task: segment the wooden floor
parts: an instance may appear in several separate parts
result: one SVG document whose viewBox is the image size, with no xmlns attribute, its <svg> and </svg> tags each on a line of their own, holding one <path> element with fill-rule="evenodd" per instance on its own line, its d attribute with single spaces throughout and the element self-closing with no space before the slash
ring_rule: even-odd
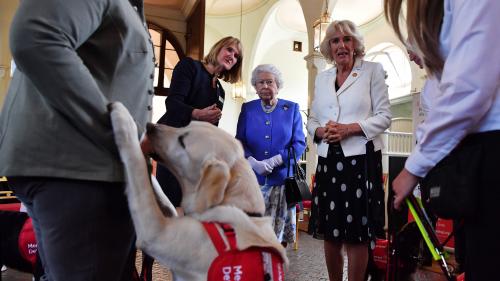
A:
<svg viewBox="0 0 500 281">
<path fill-rule="evenodd" d="M 286 281 L 305 281 L 328 280 L 328 276 L 324 260 L 323 249 L 323 242 L 312 238 L 304 232 L 300 232 L 299 241 L 299 249 L 296 251 L 288 247 L 287 254 L 290 261 L 290 266 L 286 274 Z M 437 264 L 430 267 L 425 267 L 418 270 L 413 276 L 413 281 L 446 281 Z M 25 273 L 21 273 L 11 269 L 2 273 L 2 281 L 31 281 L 31 275 Z M 153 265 L 153 281 L 171 281 L 171 273 L 164 267 L 156 263 Z M 141 263 L 141 256 L 138 252 L 137 263 L 138 268 Z M 344 274 L 344 281 L 347 281 L 347 276 Z M 449 260 L 452 261 L 454 257 L 450 256 Z"/>
</svg>

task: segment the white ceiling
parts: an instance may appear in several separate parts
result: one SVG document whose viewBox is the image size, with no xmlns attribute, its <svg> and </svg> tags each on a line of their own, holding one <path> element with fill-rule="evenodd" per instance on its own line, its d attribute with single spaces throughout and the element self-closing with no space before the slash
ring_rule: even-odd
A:
<svg viewBox="0 0 500 281">
<path fill-rule="evenodd" d="M 241 9 L 244 12 L 254 9 L 264 4 L 270 0 L 206 0 L 206 14 L 212 16 L 222 16 L 235 15 L 240 14 Z"/>
<path fill-rule="evenodd" d="M 374 19 L 381 14 L 383 9 L 382 0 L 338 0 L 336 1 L 331 1 L 329 9 L 331 15 L 334 20 L 347 19 L 351 20 L 359 26 L 364 24 Z M 206 0 L 206 14 L 209 16 L 234 16 L 240 14 L 240 8 L 244 13 L 255 9 L 263 5 L 270 0 Z M 298 31 L 304 32 L 306 27 L 302 13 L 302 8 L 297 0 L 279 0 L 279 10 L 277 14 L 278 22 L 288 28 Z M 176 10 L 183 10 L 183 14 L 189 14 L 190 10 L 198 0 L 145 0 L 145 3 L 164 7 Z"/>
<path fill-rule="evenodd" d="M 383 4 L 382 0 L 372 0 L 368 1 L 364 0 L 338 0 L 334 7 L 330 6 L 330 14 L 334 20 L 341 20 L 348 19 L 352 21 L 359 26 L 364 24 L 374 19 L 383 12 Z"/>
</svg>

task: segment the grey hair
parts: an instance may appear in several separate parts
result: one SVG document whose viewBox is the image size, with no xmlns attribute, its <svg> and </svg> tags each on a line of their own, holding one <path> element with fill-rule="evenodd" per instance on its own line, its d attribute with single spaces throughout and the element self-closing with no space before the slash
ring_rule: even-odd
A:
<svg viewBox="0 0 500 281">
<path fill-rule="evenodd" d="M 254 87 L 256 87 L 257 79 L 258 74 L 263 72 L 272 74 L 274 77 L 278 89 L 282 88 L 284 83 L 283 81 L 282 74 L 278 69 L 277 67 L 271 64 L 261 64 L 254 68 L 252 72 L 251 83 Z"/>
<path fill-rule="evenodd" d="M 354 58 L 360 58 L 364 57 L 365 53 L 365 49 L 364 40 L 362 36 L 356 26 L 352 21 L 346 20 L 339 21 L 334 21 L 327 27 L 326 34 L 323 40 L 320 44 L 320 51 L 323 56 L 330 62 L 335 63 L 331 53 L 331 47 L 329 42 L 333 38 L 334 34 L 338 31 L 353 37 L 355 43 Z"/>
</svg>

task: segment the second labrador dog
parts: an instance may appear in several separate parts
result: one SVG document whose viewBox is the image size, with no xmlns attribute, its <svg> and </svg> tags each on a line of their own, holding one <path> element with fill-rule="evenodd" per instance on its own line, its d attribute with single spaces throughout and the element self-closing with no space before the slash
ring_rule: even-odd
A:
<svg viewBox="0 0 500 281">
<path fill-rule="evenodd" d="M 288 264 L 285 251 L 277 239 L 268 218 L 263 216 L 265 209 L 264 201 L 254 174 L 244 156 L 241 145 L 232 136 L 210 124 L 199 122 L 192 122 L 188 127 L 178 128 L 149 124 L 147 130 L 145 143 L 156 160 L 166 165 L 176 176 L 182 188 L 183 198 L 181 205 L 186 215 L 177 218 L 175 209 L 163 192 L 154 178 L 150 178 L 145 159 L 140 147 L 136 125 L 126 108 L 120 103 L 112 103 L 110 108 L 115 140 L 125 167 L 126 179 L 126 190 L 131 214 L 137 234 L 137 245 L 159 262 L 172 270 L 175 280 L 207 280 L 207 272 L 212 262 L 218 255 L 201 222 L 210 221 L 228 224 L 235 230 L 238 249 L 243 250 L 254 246 L 274 249 L 282 258 L 284 262 Z"/>
</svg>

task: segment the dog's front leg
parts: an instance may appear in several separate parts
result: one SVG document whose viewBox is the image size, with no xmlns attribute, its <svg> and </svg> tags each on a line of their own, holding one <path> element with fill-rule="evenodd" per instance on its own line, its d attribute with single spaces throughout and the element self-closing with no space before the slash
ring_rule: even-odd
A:
<svg viewBox="0 0 500 281">
<path fill-rule="evenodd" d="M 163 215 L 154 196 L 150 180 L 150 177 L 145 158 L 140 147 L 136 124 L 126 108 L 120 102 L 116 102 L 109 105 L 114 135 L 121 159 L 124 165 L 126 180 L 126 191 L 130 211 L 136 231 L 137 237 L 137 241 L 139 248 L 143 241 L 152 241 L 156 239 L 156 235 L 161 231 L 166 223 L 168 218 Z M 175 216 L 176 212 L 171 203 L 165 205 L 171 207 L 170 213 Z M 161 200 L 169 200 L 166 197 Z"/>
</svg>

